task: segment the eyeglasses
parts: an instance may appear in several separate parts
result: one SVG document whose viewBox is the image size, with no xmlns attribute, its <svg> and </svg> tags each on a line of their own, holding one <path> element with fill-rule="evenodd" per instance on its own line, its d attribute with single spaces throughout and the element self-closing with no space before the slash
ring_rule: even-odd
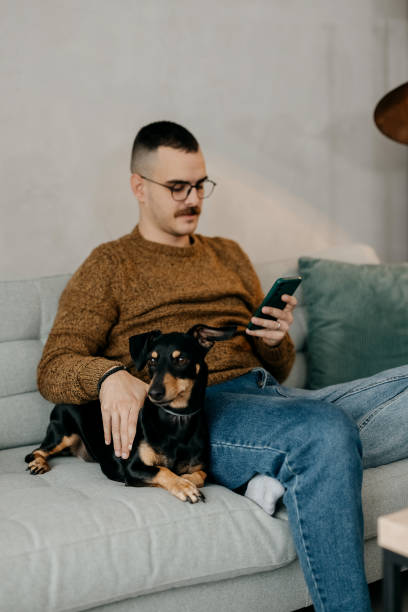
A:
<svg viewBox="0 0 408 612">
<path fill-rule="evenodd" d="M 173 198 L 176 201 L 185 201 L 189 196 L 193 188 L 196 188 L 197 196 L 201 199 L 207 198 L 212 194 L 216 184 L 215 182 L 207 178 L 202 179 L 195 184 L 192 184 L 186 181 L 177 182 L 170 186 L 153 180 L 145 176 L 139 175 L 144 179 L 148 181 L 164 187 L 170 190 Z"/>
</svg>

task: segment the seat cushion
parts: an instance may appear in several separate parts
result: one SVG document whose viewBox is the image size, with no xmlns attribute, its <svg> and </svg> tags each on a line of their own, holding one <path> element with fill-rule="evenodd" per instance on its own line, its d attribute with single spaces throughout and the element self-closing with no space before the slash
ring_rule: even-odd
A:
<svg viewBox="0 0 408 612">
<path fill-rule="evenodd" d="M 205 487 L 206 503 L 190 504 L 181 502 L 166 491 L 154 488 L 133 488 L 108 480 L 101 472 L 98 464 L 87 463 L 76 457 L 59 457 L 51 461 L 52 470 L 46 474 L 34 476 L 25 470 L 24 455 L 32 450 L 32 446 L 0 451 L 0 574 L 2 578 L 1 594 L 5 603 L 4 609 L 18 610 L 20 600 L 31 601 L 30 612 L 77 610 L 171 587 L 210 581 L 268 570 L 287 564 L 295 559 L 295 552 L 287 521 L 283 518 L 271 518 L 250 500 L 214 484 Z"/>
<path fill-rule="evenodd" d="M 52 612 L 84 609 L 174 587 L 213 581 L 275 569 L 293 561 L 296 556 L 284 508 L 273 519 L 251 501 L 218 485 L 210 484 L 205 487 L 206 503 L 191 504 L 183 503 L 164 490 L 152 488 L 133 488 L 108 480 L 101 472 L 98 464 L 87 463 L 76 457 L 57 457 L 52 460 L 52 470 L 46 474 L 34 476 L 25 471 L 24 455 L 32 450 L 32 446 L 0 451 L 0 563 L 2 610 L 19 610 L 21 601 L 30 601 L 30 612 Z M 376 522 L 379 515 L 400 509 L 408 504 L 408 459 L 365 471 L 363 489 L 366 539 L 376 535 Z"/>
</svg>

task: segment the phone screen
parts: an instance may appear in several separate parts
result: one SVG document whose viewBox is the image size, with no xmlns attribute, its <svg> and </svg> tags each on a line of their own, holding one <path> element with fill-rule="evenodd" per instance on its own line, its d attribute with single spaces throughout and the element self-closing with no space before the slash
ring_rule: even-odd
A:
<svg viewBox="0 0 408 612">
<path fill-rule="evenodd" d="M 262 313 L 262 307 L 267 306 L 282 309 L 286 306 L 286 303 L 281 300 L 281 296 L 285 294 L 292 295 L 300 284 L 302 277 L 297 276 L 295 277 L 283 277 L 277 279 L 268 293 L 265 297 L 261 304 L 255 312 L 253 316 L 271 320 L 276 320 L 276 317 Z M 253 330 L 261 329 L 261 327 L 254 324 L 250 321 L 248 325 L 248 329 Z"/>
</svg>

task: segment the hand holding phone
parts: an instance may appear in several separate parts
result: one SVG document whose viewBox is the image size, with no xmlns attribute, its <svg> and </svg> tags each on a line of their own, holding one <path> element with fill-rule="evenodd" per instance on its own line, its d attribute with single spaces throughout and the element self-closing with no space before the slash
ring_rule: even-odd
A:
<svg viewBox="0 0 408 612">
<path fill-rule="evenodd" d="M 265 297 L 261 304 L 255 312 L 253 316 L 271 320 L 276 320 L 276 317 L 262 313 L 262 307 L 267 306 L 284 310 L 286 304 L 281 298 L 283 294 L 293 295 L 300 283 L 303 277 L 297 276 L 291 277 L 282 277 L 277 279 L 268 293 Z M 248 330 L 257 330 L 262 329 L 262 327 L 253 323 L 250 321 L 248 325 Z"/>
</svg>

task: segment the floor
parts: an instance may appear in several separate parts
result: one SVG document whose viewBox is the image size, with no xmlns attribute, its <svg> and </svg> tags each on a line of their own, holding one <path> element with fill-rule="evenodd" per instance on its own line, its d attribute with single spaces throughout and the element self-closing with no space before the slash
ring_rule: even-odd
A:
<svg viewBox="0 0 408 612">
<path fill-rule="evenodd" d="M 373 612 L 383 612 L 382 599 L 382 581 L 378 581 L 373 583 L 369 585 L 372 603 L 372 608 Z M 402 575 L 403 603 L 402 608 L 402 612 L 408 612 L 408 571 L 404 571 Z M 313 612 L 314 608 L 311 606 L 300 610 L 297 612 Z"/>
</svg>

